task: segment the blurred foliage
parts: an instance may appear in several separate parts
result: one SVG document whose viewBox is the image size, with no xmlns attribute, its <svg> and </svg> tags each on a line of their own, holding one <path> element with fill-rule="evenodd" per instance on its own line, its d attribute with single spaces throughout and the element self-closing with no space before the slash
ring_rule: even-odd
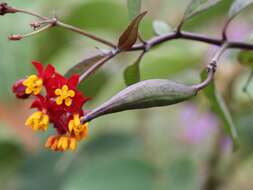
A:
<svg viewBox="0 0 253 190">
<path fill-rule="evenodd" d="M 189 132 L 189 128 L 195 127 L 195 130 L 202 126 L 191 126 L 195 121 L 185 121 L 183 116 L 189 107 L 187 103 L 164 108 L 158 108 L 141 111 L 131 111 L 103 117 L 91 123 L 90 136 L 78 149 L 76 153 L 54 153 L 44 149 L 43 144 L 46 136 L 34 136 L 21 124 L 27 115 L 23 108 L 28 108 L 29 102 L 20 103 L 15 100 L 10 88 L 14 81 L 25 76 L 34 71 L 31 66 L 31 60 L 36 59 L 46 64 L 52 62 L 63 74 L 75 64 L 88 57 L 97 54 L 95 47 L 105 48 L 103 46 L 86 38 L 59 28 L 55 28 L 34 37 L 17 42 L 9 42 L 7 38 L 9 34 L 24 33 L 30 31 L 27 26 L 34 18 L 21 15 L 0 16 L 0 58 L 0 121 L 5 124 L 0 126 L 0 160 L 0 175 L 1 189 L 10 190 L 16 189 L 31 190 L 38 189 L 61 190 L 131 189 L 135 190 L 150 189 L 196 190 L 204 180 L 200 174 L 204 169 L 204 165 L 213 142 L 214 136 L 208 132 L 204 139 L 197 144 L 192 145 L 191 139 L 187 139 L 184 134 Z M 11 5 L 40 12 L 48 16 L 57 15 L 60 20 L 79 27 L 115 42 L 126 27 L 129 22 L 127 7 L 127 1 L 109 0 L 91 0 L 57 1 L 41 0 L 30 2 L 7 0 Z M 170 78 L 190 84 L 200 81 L 198 74 L 204 66 L 213 50 L 206 45 L 199 43 L 178 40 L 163 44 L 153 49 L 145 55 L 140 64 L 140 70 L 141 80 L 155 78 Z M 252 171 L 251 167 L 253 160 L 252 153 L 253 135 L 252 122 L 252 105 L 246 95 L 235 93 L 228 104 L 233 110 L 232 114 L 235 119 L 241 141 L 239 159 L 244 160 L 245 164 L 236 164 L 235 169 L 228 183 L 223 189 L 240 188 L 244 190 L 252 190 Z M 83 82 L 80 87 L 86 95 L 93 98 L 85 109 L 91 109 L 103 102 L 125 87 L 123 76 L 124 69 L 136 61 L 136 54 L 127 56 L 123 55 L 109 62 L 95 75 Z M 152 26 L 153 21 L 158 19 L 175 25 L 179 23 L 183 16 L 185 8 L 190 1 L 144 0 L 141 11 L 147 10 L 148 13 L 141 24 L 141 34 L 145 40 L 155 35 Z M 225 19 L 232 0 L 225 0 L 220 3 L 186 22 L 184 29 L 211 34 L 220 34 L 222 24 Z M 224 56 L 224 63 L 229 63 L 229 70 L 221 65 L 220 72 L 224 74 L 223 78 L 218 76 L 216 81 L 219 89 L 225 82 L 222 92 L 240 92 L 245 82 L 244 77 L 248 70 L 244 68 L 235 77 L 228 71 L 237 70 L 237 64 L 234 58 L 236 51 L 227 56 Z M 202 123 L 207 122 L 201 117 L 201 113 L 209 113 L 210 108 L 208 103 L 199 96 L 189 103 L 198 111 L 196 116 Z M 231 32 L 240 32 L 240 35 L 248 35 L 243 30 L 240 24 L 252 25 L 252 19 L 246 15 L 231 26 Z M 234 158 L 234 154 L 224 151 L 222 160 L 228 162 Z M 229 77 L 233 78 L 236 85 L 229 86 L 226 82 Z M 30 144 L 35 145 L 33 150 L 27 143 L 28 139 Z M 253 92 L 252 84 L 248 91 Z M 40 145 L 33 139 L 39 139 Z M 193 110 L 186 113 L 193 114 Z"/>
</svg>

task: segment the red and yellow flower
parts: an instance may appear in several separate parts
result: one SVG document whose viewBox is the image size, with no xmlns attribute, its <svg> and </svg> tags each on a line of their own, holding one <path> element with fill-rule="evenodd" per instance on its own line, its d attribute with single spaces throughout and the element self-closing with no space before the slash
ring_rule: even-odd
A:
<svg viewBox="0 0 253 190">
<path fill-rule="evenodd" d="M 75 150 L 79 141 L 87 137 L 88 131 L 88 123 L 81 123 L 80 119 L 84 114 L 82 107 L 89 98 L 84 96 L 81 92 L 76 89 L 79 81 L 79 75 L 73 75 L 68 79 L 56 72 L 53 66 L 48 64 L 45 70 L 40 62 L 32 61 L 37 71 L 37 74 L 29 75 L 26 79 L 22 79 L 16 82 L 13 86 L 13 91 L 16 95 L 17 98 L 27 98 L 31 95 L 36 96 L 30 108 L 38 109 L 26 120 L 25 125 L 32 128 L 35 131 L 47 131 L 50 122 L 56 130 L 57 134 L 49 137 L 45 143 L 45 147 L 55 151 Z"/>
</svg>

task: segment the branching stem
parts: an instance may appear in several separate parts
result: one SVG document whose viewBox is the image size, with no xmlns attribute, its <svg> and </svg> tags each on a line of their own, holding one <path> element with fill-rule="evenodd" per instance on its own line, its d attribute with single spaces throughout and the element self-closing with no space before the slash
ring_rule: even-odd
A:
<svg viewBox="0 0 253 190">
<path fill-rule="evenodd" d="M 216 72 L 216 69 L 218 65 L 217 65 L 219 60 L 221 56 L 228 47 L 229 45 L 230 44 L 225 42 L 222 46 L 215 54 L 213 58 L 209 64 L 207 65 L 207 69 L 208 75 L 206 79 L 207 80 L 205 80 L 201 83 L 197 85 L 195 85 L 195 87 L 197 90 L 198 91 L 204 88 L 213 80 L 215 72 Z"/>
</svg>

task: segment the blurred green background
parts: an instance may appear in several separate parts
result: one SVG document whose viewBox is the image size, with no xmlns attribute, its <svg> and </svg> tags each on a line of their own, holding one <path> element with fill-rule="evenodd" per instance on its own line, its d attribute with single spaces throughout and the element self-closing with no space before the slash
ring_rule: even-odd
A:
<svg viewBox="0 0 253 190">
<path fill-rule="evenodd" d="M 223 134 L 222 125 L 217 118 L 210 110 L 210 105 L 202 93 L 190 101 L 173 106 L 143 110 L 123 112 L 102 117 L 90 123 L 90 134 L 88 139 L 79 145 L 77 153 L 55 153 L 43 148 L 43 144 L 49 134 L 54 134 L 55 130 L 50 130 L 44 134 L 34 133 L 24 125 L 25 118 L 32 112 L 28 109 L 30 101 L 16 100 L 11 91 L 12 84 L 18 79 L 35 72 L 30 63 L 34 60 L 53 64 L 62 74 L 75 63 L 98 52 L 96 47 L 105 48 L 104 46 L 86 38 L 60 28 L 54 28 L 38 35 L 18 42 L 10 42 L 7 37 L 11 34 L 30 32 L 29 24 L 36 19 L 26 15 L 17 14 L 0 17 L 0 156 L 0 188 L 6 190 L 38 190 L 42 189 L 55 190 L 126 190 L 193 190 L 200 189 L 253 190 L 253 151 L 253 125 L 252 103 L 241 90 L 252 68 L 240 66 L 236 60 L 237 50 L 229 51 L 223 56 L 217 75 L 216 82 L 231 110 L 238 129 L 241 142 L 241 146 L 238 152 L 232 153 L 230 140 Z M 47 0 L 27 1 L 5 1 L 13 6 L 36 11 L 47 16 L 56 16 L 62 21 L 82 28 L 115 42 L 128 23 L 128 14 L 125 0 L 95 0 L 51 1 Z M 141 80 L 153 78 L 167 78 L 180 82 L 191 84 L 199 82 L 199 73 L 213 54 L 215 47 L 196 42 L 179 40 L 166 43 L 148 52 L 141 63 Z M 96 74 L 83 83 L 81 87 L 85 94 L 94 98 L 84 109 L 92 109 L 125 87 L 123 76 L 124 69 L 135 60 L 138 53 L 126 53 L 110 61 Z M 152 21 L 157 20 L 162 20 L 174 26 L 179 22 L 187 5 L 190 0 L 143 0 L 142 11 L 147 9 L 148 13 L 141 25 L 141 33 L 144 39 L 148 39 L 155 35 L 152 28 Z M 224 0 L 219 5 L 192 19 L 185 25 L 184 30 L 202 33 L 219 37 L 231 0 Z M 229 38 L 240 41 L 247 40 L 253 30 L 252 9 L 246 11 L 233 21 L 229 30 Z M 253 85 L 249 86 L 253 97 Z"/>
</svg>

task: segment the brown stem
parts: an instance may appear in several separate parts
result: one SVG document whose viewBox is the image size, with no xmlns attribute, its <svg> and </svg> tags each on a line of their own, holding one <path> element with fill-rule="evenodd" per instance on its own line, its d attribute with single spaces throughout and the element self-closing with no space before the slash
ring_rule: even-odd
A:
<svg viewBox="0 0 253 190">
<path fill-rule="evenodd" d="M 22 13 L 36 17 L 42 20 L 46 20 L 50 19 L 46 17 L 34 12 L 21 9 L 16 9 L 16 12 L 21 13 Z"/>
<path fill-rule="evenodd" d="M 171 33 L 161 36 L 155 37 L 144 43 L 137 44 L 132 47 L 127 51 L 145 50 L 149 50 L 151 48 L 155 46 L 174 39 L 183 39 L 188 40 L 197 41 L 214 45 L 218 46 L 222 46 L 226 38 L 225 36 L 224 38 L 226 31 L 226 29 L 230 22 L 230 19 L 226 24 L 223 30 L 223 38 L 215 38 L 204 35 L 193 33 L 180 31 L 182 27 L 178 27 L 178 28 L 175 32 Z M 113 48 L 116 48 L 115 44 L 112 43 L 106 40 L 96 36 L 92 34 L 82 30 L 76 27 L 57 21 L 56 25 L 75 32 L 88 37 L 92 39 L 100 42 Z M 227 48 L 236 48 L 249 50 L 253 50 L 253 44 L 241 42 L 227 41 L 231 45 Z M 21 9 L 17 9 L 15 8 L 16 11 L 20 13 L 28 14 L 29 15 L 34 16 L 42 20 L 48 20 L 49 18 L 34 12 Z"/>
<path fill-rule="evenodd" d="M 148 48 L 149 49 L 155 46 L 162 44 L 162 43 L 176 39 L 183 39 L 188 40 L 201 42 L 217 46 L 221 46 L 224 44 L 224 40 L 220 38 L 215 38 L 200 34 L 187 32 L 181 31 L 180 33 L 176 32 L 174 32 L 167 34 L 161 36 L 155 37 L 147 41 L 146 40 L 146 44 L 137 44 L 135 45 L 130 49 L 127 51 L 134 51 L 143 50 Z M 226 48 L 240 49 L 251 50 L 253 50 L 253 44 L 249 43 L 239 42 L 232 41 L 228 41 L 226 42 L 230 45 Z"/>
<path fill-rule="evenodd" d="M 106 40 L 94 35 L 83 30 L 78 28 L 64 23 L 59 21 L 57 21 L 56 24 L 56 26 L 59 26 L 66 29 L 80 34 L 90 38 L 94 40 L 102 43 L 110 47 L 115 48 L 117 48 L 115 47 L 117 46 L 112 43 Z"/>
</svg>

